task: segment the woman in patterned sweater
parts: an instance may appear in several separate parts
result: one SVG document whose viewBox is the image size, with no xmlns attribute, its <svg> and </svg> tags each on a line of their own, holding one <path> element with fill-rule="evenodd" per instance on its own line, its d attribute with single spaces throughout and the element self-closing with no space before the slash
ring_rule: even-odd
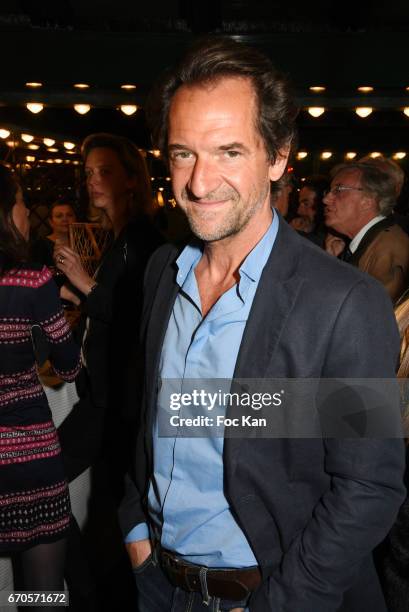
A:
<svg viewBox="0 0 409 612">
<path fill-rule="evenodd" d="M 18 554 L 23 584 L 19 587 L 28 590 L 63 590 L 63 571 L 65 552 L 65 541 L 70 519 L 70 507 L 68 489 L 64 474 L 59 443 L 45 394 L 38 379 L 31 335 L 35 326 L 48 347 L 48 356 L 57 374 L 66 381 L 73 381 L 80 368 L 79 351 L 72 338 L 62 311 L 57 288 L 47 268 L 31 266 L 27 263 L 28 211 L 23 201 L 21 189 L 8 168 L 0 165 L 0 553 Z"/>
</svg>

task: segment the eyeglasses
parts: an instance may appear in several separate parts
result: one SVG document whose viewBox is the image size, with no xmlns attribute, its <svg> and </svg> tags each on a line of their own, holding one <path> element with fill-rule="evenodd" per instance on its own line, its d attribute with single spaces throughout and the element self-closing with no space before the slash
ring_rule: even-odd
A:
<svg viewBox="0 0 409 612">
<path fill-rule="evenodd" d="M 364 189 L 360 187 L 356 187 L 343 185 L 338 184 L 340 185 L 336 185 L 330 189 L 329 189 L 324 192 L 324 196 L 331 194 L 335 196 L 339 195 L 341 192 L 346 191 L 355 190 L 360 191 L 364 191 Z"/>
</svg>

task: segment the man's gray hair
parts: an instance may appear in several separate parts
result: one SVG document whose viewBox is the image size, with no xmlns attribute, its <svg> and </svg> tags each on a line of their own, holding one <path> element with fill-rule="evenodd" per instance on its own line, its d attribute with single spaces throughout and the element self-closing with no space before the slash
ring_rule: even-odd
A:
<svg viewBox="0 0 409 612">
<path fill-rule="evenodd" d="M 359 162 L 346 163 L 335 166 L 331 172 L 331 177 L 334 178 L 342 171 L 356 170 L 360 172 L 360 177 L 361 187 L 376 200 L 379 214 L 386 216 L 391 214 L 396 203 L 396 191 L 395 182 L 391 175 L 381 170 L 372 163 L 363 162 Z"/>
</svg>

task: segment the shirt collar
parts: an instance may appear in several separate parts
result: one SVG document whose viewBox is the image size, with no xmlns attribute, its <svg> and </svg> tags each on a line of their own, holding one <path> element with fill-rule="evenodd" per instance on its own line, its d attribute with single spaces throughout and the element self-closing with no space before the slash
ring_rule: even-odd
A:
<svg viewBox="0 0 409 612">
<path fill-rule="evenodd" d="M 278 232 L 279 222 L 277 213 L 273 211 L 273 219 L 269 227 L 261 239 L 247 256 L 239 269 L 240 279 L 244 273 L 253 283 L 258 281 L 270 254 Z M 176 261 L 178 271 L 176 280 L 180 287 L 182 287 L 191 270 L 196 266 L 202 256 L 203 248 L 203 243 L 195 239 L 185 247 Z"/>
<path fill-rule="evenodd" d="M 361 229 L 354 237 L 349 244 L 349 248 L 352 254 L 357 250 L 360 243 L 364 236 L 370 228 L 379 222 L 385 219 L 386 217 L 382 215 L 378 215 L 372 219 L 365 225 Z"/>
</svg>

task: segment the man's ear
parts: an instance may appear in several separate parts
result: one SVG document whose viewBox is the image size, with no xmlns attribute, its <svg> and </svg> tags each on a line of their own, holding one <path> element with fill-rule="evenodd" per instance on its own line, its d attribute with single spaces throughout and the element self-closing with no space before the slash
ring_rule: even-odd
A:
<svg viewBox="0 0 409 612">
<path fill-rule="evenodd" d="M 369 194 L 367 194 L 363 193 L 361 201 L 360 208 L 361 210 L 366 212 L 369 211 L 374 212 L 377 214 L 379 214 L 377 203 L 375 199 Z"/>
<path fill-rule="evenodd" d="M 278 181 L 283 174 L 287 165 L 289 155 L 290 151 L 290 145 L 284 149 L 280 150 L 277 155 L 275 162 L 271 161 L 269 168 L 269 177 L 270 181 Z"/>
</svg>

